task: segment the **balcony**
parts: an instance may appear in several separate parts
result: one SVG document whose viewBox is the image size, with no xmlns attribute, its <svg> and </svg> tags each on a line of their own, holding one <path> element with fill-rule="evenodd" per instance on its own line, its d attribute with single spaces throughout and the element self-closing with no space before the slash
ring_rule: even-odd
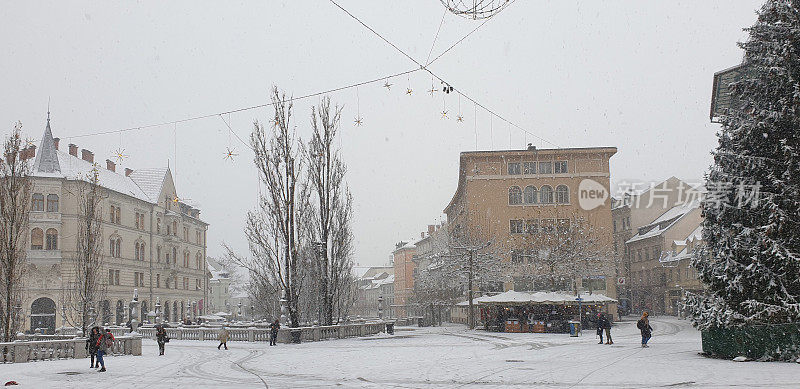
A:
<svg viewBox="0 0 800 389">
<path fill-rule="evenodd" d="M 30 212 L 29 217 L 30 222 L 56 222 L 61 223 L 61 213 L 57 212 Z"/>
<path fill-rule="evenodd" d="M 61 250 L 27 250 L 27 259 L 29 262 L 38 266 L 46 265 L 59 264 L 62 258 Z"/>
</svg>

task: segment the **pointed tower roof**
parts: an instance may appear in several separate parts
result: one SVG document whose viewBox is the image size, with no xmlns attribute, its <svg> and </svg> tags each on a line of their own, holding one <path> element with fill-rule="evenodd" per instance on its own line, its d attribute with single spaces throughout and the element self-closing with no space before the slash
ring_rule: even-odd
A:
<svg viewBox="0 0 800 389">
<path fill-rule="evenodd" d="M 61 171 L 58 159 L 54 140 L 52 134 L 50 124 L 50 113 L 48 109 L 47 123 L 45 131 L 40 144 L 39 151 L 36 156 L 34 167 L 35 171 L 48 173 L 59 172 Z"/>
</svg>

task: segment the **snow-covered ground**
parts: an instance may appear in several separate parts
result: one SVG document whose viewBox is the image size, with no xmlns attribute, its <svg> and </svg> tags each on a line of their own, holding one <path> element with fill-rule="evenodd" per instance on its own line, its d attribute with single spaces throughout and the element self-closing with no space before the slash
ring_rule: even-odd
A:
<svg viewBox="0 0 800 389">
<path fill-rule="evenodd" d="M 797 388 L 800 384 L 800 363 L 741 363 L 700 357 L 700 335 L 687 321 L 670 318 L 653 318 L 654 335 L 649 349 L 639 348 L 640 338 L 634 322 L 617 323 L 613 331 L 614 345 L 598 345 L 593 331 L 586 331 L 581 338 L 571 338 L 566 335 L 489 333 L 465 330 L 461 325 L 430 328 L 399 328 L 394 337 L 383 334 L 372 337 L 270 347 L 262 343 L 229 343 L 229 350 L 217 350 L 215 342 L 173 341 L 168 344 L 165 356 L 159 357 L 155 341 L 145 340 L 142 356 L 108 357 L 107 362 L 108 373 L 98 373 L 88 367 L 88 360 L 64 360 L 0 366 L 0 384 L 13 379 L 26 388 L 176 388 L 224 387 L 229 388 L 335 387 L 382 388 L 539 387 L 550 388 L 612 388 L 687 387 L 710 388 L 746 387 Z"/>
</svg>

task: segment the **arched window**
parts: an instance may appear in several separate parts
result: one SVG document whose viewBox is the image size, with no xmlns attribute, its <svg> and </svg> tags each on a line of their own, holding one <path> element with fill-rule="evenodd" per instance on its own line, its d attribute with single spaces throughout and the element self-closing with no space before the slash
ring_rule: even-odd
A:
<svg viewBox="0 0 800 389">
<path fill-rule="evenodd" d="M 558 185 L 556 188 L 556 203 L 562 204 L 566 204 L 569 203 L 569 190 L 567 186 L 565 185 Z"/>
<path fill-rule="evenodd" d="M 196 255 L 196 268 L 198 269 L 202 269 L 202 256 L 200 252 L 199 251 Z"/>
<path fill-rule="evenodd" d="M 549 204 L 553 203 L 553 190 L 551 186 L 547 185 L 543 185 L 540 190 L 540 202 L 544 204 Z"/>
<path fill-rule="evenodd" d="M 49 212 L 58 212 L 59 210 L 59 196 L 55 194 L 49 194 L 47 197 L 47 204 L 46 204 L 48 213 Z"/>
<path fill-rule="evenodd" d="M 46 231 L 46 242 L 45 249 L 48 250 L 57 250 L 58 248 L 58 233 L 56 229 L 51 228 Z"/>
<path fill-rule="evenodd" d="M 538 192 L 536 187 L 534 186 L 526 186 L 524 190 L 524 202 L 527 204 L 534 204 L 538 202 Z"/>
<path fill-rule="evenodd" d="M 119 237 L 111 237 L 110 240 L 110 248 L 109 252 L 111 256 L 111 257 L 118 258 L 121 256 L 121 238 Z"/>
<path fill-rule="evenodd" d="M 139 258 L 139 242 L 135 242 L 135 250 L 134 257 L 137 261 Z"/>
<path fill-rule="evenodd" d="M 43 250 L 44 236 L 43 231 L 39 228 L 34 228 L 31 232 L 31 250 Z"/>
<path fill-rule="evenodd" d="M 34 193 L 32 197 L 32 211 L 44 211 L 44 196 L 40 193 Z"/>
<path fill-rule="evenodd" d="M 177 222 L 175 221 L 173 221 L 172 226 L 172 234 L 175 236 L 177 236 Z"/>
<path fill-rule="evenodd" d="M 140 257 L 138 258 L 140 261 L 144 261 L 145 259 L 145 243 L 141 242 L 143 243 L 140 243 Z"/>
<path fill-rule="evenodd" d="M 173 264 L 176 264 L 177 262 L 177 249 L 174 247 L 173 246 L 172 252 L 173 260 Z"/>
<path fill-rule="evenodd" d="M 157 218 L 156 223 L 156 231 L 159 235 L 161 232 L 161 219 L 159 218 Z"/>
<path fill-rule="evenodd" d="M 508 191 L 509 201 L 509 205 L 517 205 L 522 203 L 522 193 L 521 189 L 517 186 L 511 186 Z"/>
<path fill-rule="evenodd" d="M 164 320 L 167 322 L 169 322 L 171 318 L 170 315 L 170 303 L 167 301 L 166 300 L 164 307 Z"/>
</svg>

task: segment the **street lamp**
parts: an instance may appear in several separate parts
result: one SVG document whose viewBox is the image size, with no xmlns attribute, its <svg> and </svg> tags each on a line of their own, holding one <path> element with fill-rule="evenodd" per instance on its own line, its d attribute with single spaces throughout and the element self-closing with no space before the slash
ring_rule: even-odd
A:
<svg viewBox="0 0 800 389">
<path fill-rule="evenodd" d="M 380 319 L 382 319 L 383 313 L 383 300 L 384 302 L 383 296 L 379 296 L 377 300 L 378 302 L 378 309 L 377 307 L 378 317 Z"/>
</svg>

